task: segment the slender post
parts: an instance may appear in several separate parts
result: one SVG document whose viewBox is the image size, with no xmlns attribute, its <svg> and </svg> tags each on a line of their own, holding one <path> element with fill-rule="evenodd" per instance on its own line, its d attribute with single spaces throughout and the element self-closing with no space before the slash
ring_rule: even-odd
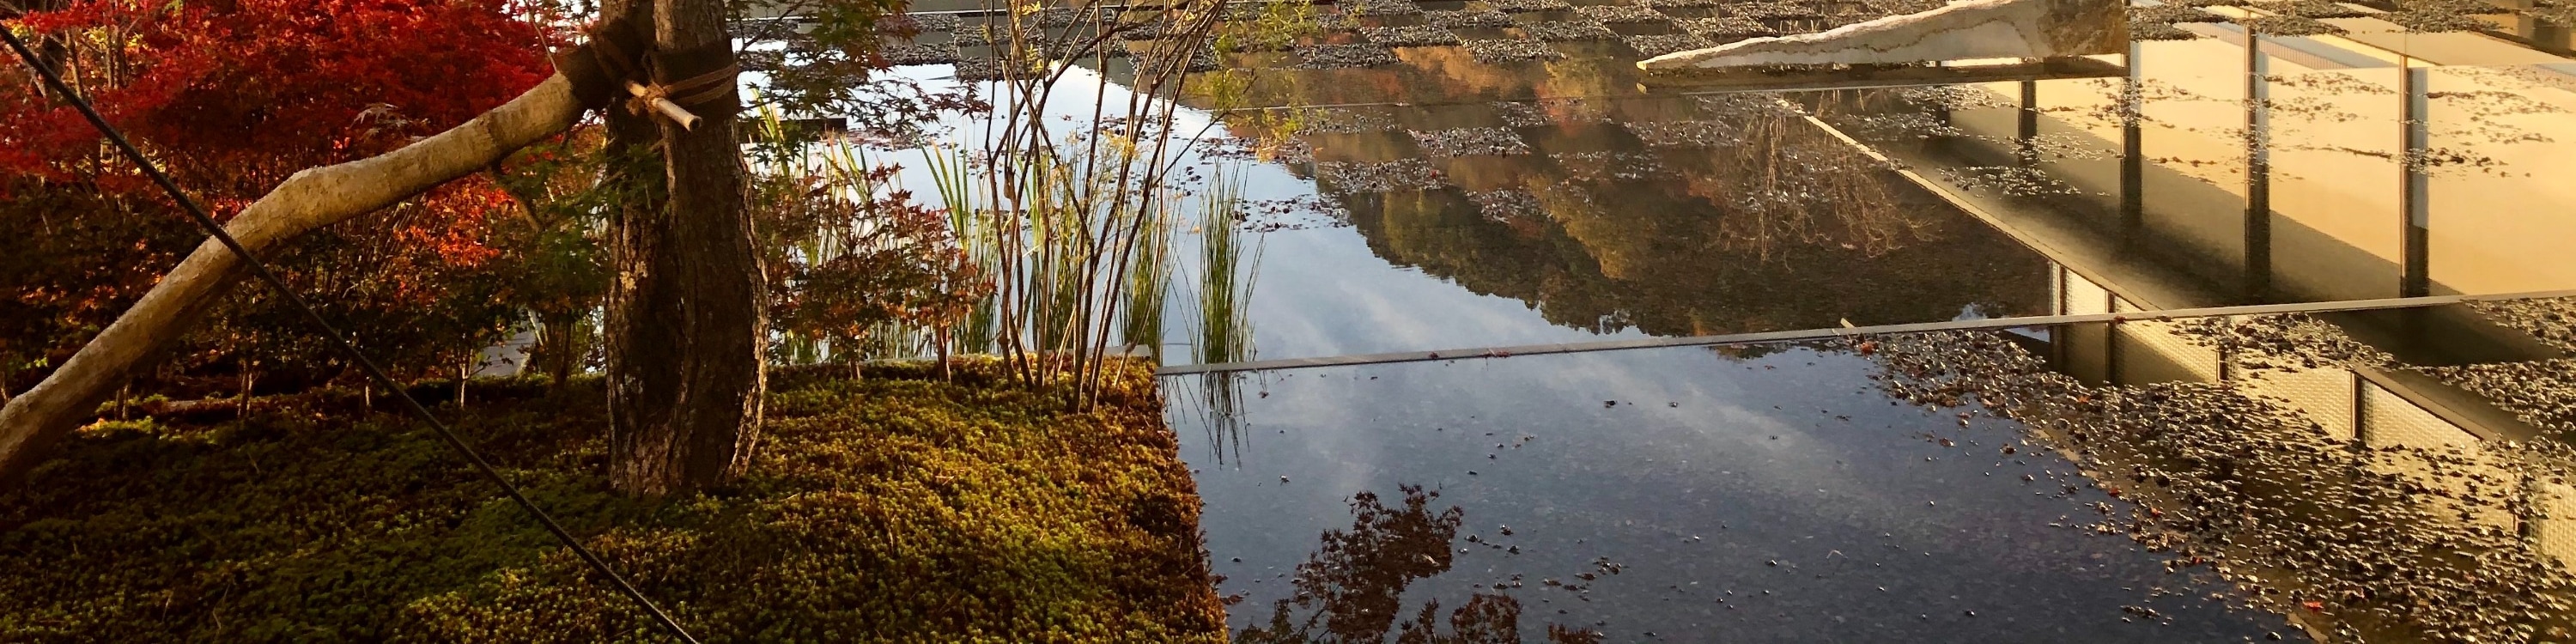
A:
<svg viewBox="0 0 2576 644">
<path fill-rule="evenodd" d="M 2428 178 L 2425 166 L 2429 144 L 2429 68 L 2414 66 L 2409 58 L 2401 57 L 2400 80 L 2401 107 L 2400 202 L 2402 210 L 2400 220 L 2400 297 L 2429 295 L 2428 236 L 2429 221 Z"/>
<path fill-rule="evenodd" d="M 2261 38 L 2249 29 L 2246 50 L 2246 114 L 2247 202 L 2243 225 L 2243 276 L 2244 300 L 2248 303 L 2262 303 L 2269 298 L 2271 263 L 2271 210 L 2269 202 L 2268 107 L 2268 57 L 2261 52 Z"/>
<path fill-rule="evenodd" d="M 2134 40 L 2130 45 L 2126 58 L 2127 74 L 2123 82 L 2120 113 L 2123 141 L 2121 164 L 2121 198 L 2120 211 L 2124 233 L 2135 230 L 2143 223 L 2143 168 L 2144 162 L 2142 129 L 2143 113 L 2143 73 L 2140 65 L 2142 46 Z"/>
<path fill-rule="evenodd" d="M 2017 116 L 2017 132 L 2015 156 L 2018 162 L 2025 167 L 2037 165 L 2040 159 L 2036 141 L 2038 126 L 2038 83 L 2032 80 L 2025 80 L 2020 83 L 2020 106 Z"/>
</svg>

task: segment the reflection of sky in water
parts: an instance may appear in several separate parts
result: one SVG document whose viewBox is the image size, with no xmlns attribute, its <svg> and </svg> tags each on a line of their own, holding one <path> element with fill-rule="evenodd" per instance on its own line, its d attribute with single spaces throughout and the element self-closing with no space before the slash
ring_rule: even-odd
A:
<svg viewBox="0 0 2576 644">
<path fill-rule="evenodd" d="M 1323 356 L 1476 345 L 1512 345 L 1645 336 L 1634 329 L 1606 335 L 1545 323 L 1520 300 L 1475 294 L 1412 269 L 1390 266 L 1370 253 L 1353 228 L 1271 232 L 1252 308 L 1256 345 L 1265 357 Z"/>
<path fill-rule="evenodd" d="M 1452 610 L 1478 591 L 1510 595 L 1520 602 L 1524 635 L 1550 623 L 1600 627 L 1612 641 L 1800 641 L 1930 639 L 1945 641 L 2211 641 L 2280 630 L 2277 617 L 2224 607 L 2203 598 L 2224 588 L 2201 577 L 2165 574 L 2161 559 L 2119 535 L 2097 536 L 2077 527 L 2101 518 L 2086 504 L 2110 498 L 2089 488 L 2061 498 L 2069 463 L 2050 455 L 1998 452 L 2019 437 L 2019 425 L 1978 416 L 1964 429 L 1949 414 L 1893 405 L 1865 376 L 1876 368 L 1863 358 L 1796 349 L 1740 360 L 1700 348 L 1280 372 L 1249 384 L 1240 451 L 1218 463 L 1208 431 L 1191 412 L 1174 416 L 1207 506 L 1201 521 L 1225 592 L 1247 595 L 1231 612 L 1235 628 L 1268 622 L 1275 602 L 1293 592 L 1287 577 L 1327 530 L 1351 530 L 1351 495 L 1371 491 L 1392 505 L 1404 483 L 1439 491 L 1431 511 L 1457 506 L 1465 513 L 1448 572 L 1410 584 L 1402 609 L 1408 618 L 1427 600 Z M 2153 607 L 2171 623 L 2123 622 L 2125 606 Z M 1175 392 L 1194 392 L 1201 380 L 1166 379 Z M 1550 579 L 1590 586 L 1580 593 L 1544 585 Z M 1620 575 L 1602 574 L 1597 556 L 1619 565 Z"/>
<path fill-rule="evenodd" d="M 1412 268 L 1395 266 L 1376 256 L 1358 231 L 1349 227 L 1316 226 L 1247 235 L 1264 245 L 1250 308 L 1256 346 L 1263 357 L 1321 356 L 1453 346 L 1519 344 L 1644 336 L 1634 330 L 1604 334 L 1547 323 L 1520 300 L 1471 292 Z M 1181 152 L 1183 157 L 1243 177 L 1243 199 L 1262 202 L 1314 196 L 1314 180 L 1297 176 L 1281 165 L 1201 159 L 1194 150 Z M 1087 116 L 1094 91 L 1101 91 L 1111 105 L 1124 105 L 1128 92 L 1114 83 L 1101 88 L 1100 77 L 1090 69 L 1070 69 L 1049 102 L 1049 119 L 1076 114 Z M 1175 255 L 1175 279 L 1184 282 L 1166 307 L 1174 344 L 1187 342 L 1185 325 L 1198 314 L 1189 294 L 1201 270 L 1193 239 L 1185 234 Z M 907 186 L 935 186 L 919 151 L 871 151 L 875 162 L 902 165 L 895 182 Z M 949 87 L 947 66 L 897 67 L 896 72 L 934 88 Z M 1211 125 L 1207 111 L 1181 108 L 1173 130 L 1182 134 L 1196 133 Z M 969 120 L 952 119 L 943 124 L 952 129 L 941 141 L 959 141 L 983 131 Z M 1167 361 L 1187 361 L 1187 350 L 1167 352 Z M 1205 129 L 1209 138 L 1226 136 L 1225 128 Z M 1068 124 L 1055 122 L 1063 131 L 1072 131 Z"/>
</svg>

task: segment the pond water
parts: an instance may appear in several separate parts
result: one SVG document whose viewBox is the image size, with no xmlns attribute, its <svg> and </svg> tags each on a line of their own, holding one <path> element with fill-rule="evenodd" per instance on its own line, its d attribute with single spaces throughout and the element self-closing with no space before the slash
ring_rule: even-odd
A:
<svg viewBox="0 0 2576 644">
<path fill-rule="evenodd" d="M 1679 349 L 1299 371 L 1256 379 L 1235 424 L 1182 433 L 1207 509 L 1202 519 L 1224 591 L 1243 597 L 1233 610 L 1236 627 L 1267 628 L 1280 613 L 1293 625 L 1322 616 L 1314 641 L 1373 641 L 1432 605 L 1438 625 L 1480 595 L 1513 598 L 1525 635 L 1555 624 L 1597 630 L 1613 641 L 2221 641 L 2285 630 L 2278 617 L 2231 604 L 2231 591 L 2207 572 L 2168 574 L 2163 560 L 2119 535 L 2096 535 L 2097 502 L 2116 501 L 2010 421 L 1891 403 L 1872 381 L 1877 365 L 1849 352 L 1790 346 L 1734 351 Z M 1431 497 L 1413 511 L 1408 485 Z"/>
<path fill-rule="evenodd" d="M 2470 306 L 1986 330 L 1954 334 L 1171 376 L 1172 421 L 1198 479 L 1209 549 L 1241 641 L 1401 641 L 1434 631 L 1476 641 L 2237 641 L 2274 639 L 2513 641 L 2565 639 L 2576 530 L 2562 437 L 2576 428 L 2563 301 L 2525 310 Z M 2564 165 L 2576 161 L 2576 66 L 2551 22 L 2465 4 L 2388 7 L 2327 3 L 2135 6 L 2129 53 L 2030 67 L 1807 72 L 1698 84 L 1641 76 L 1631 63 L 1649 54 L 1772 33 L 1799 33 L 1925 8 L 1910 2 L 1366 1 L 1327 8 L 1326 29 L 1286 50 L 1225 54 L 1217 67 L 1252 71 L 1237 97 L 1188 96 L 1181 130 L 1219 133 L 1190 160 L 1240 177 L 1259 241 L 1248 327 L 1261 359 L 2235 305 L 2576 290 L 2576 222 Z M 1073 93 L 1114 92 L 1133 67 L 1122 57 L 1072 70 Z M 991 56 L 936 29 L 916 39 L 929 59 Z M 946 83 L 955 66 L 902 67 L 915 78 Z"/>
<path fill-rule="evenodd" d="M 1845 338 L 1822 343 L 1697 347 L 1169 377 L 1175 425 L 1207 506 L 1201 521 L 1242 641 L 1379 641 L 1422 623 L 1538 637 L 1554 627 L 1589 630 L 1614 641 L 2230 641 L 2258 639 L 2489 641 L 2498 634 L 2565 632 L 2576 545 L 2576 491 L 2562 482 L 2572 460 L 2546 414 L 2502 412 L 2461 387 L 2460 369 L 2540 365 L 2521 356 L 2410 348 L 2386 354 L 2344 339 L 2373 320 L 2270 316 Z M 2399 319 L 2443 313 L 2419 308 L 2358 316 Z"/>
</svg>

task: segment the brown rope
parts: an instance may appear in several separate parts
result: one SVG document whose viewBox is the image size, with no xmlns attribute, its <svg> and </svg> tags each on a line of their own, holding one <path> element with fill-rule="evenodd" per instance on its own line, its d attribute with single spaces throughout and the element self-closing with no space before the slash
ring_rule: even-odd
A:
<svg viewBox="0 0 2576 644">
<path fill-rule="evenodd" d="M 742 70 L 740 64 L 729 64 L 715 70 L 675 82 L 650 86 L 654 90 L 658 90 L 673 102 L 693 112 L 721 106 L 724 101 L 738 99 L 736 77 Z"/>
<path fill-rule="evenodd" d="M 718 114 L 729 116 L 740 110 L 736 81 L 741 70 L 727 41 L 678 52 L 656 51 L 640 31 L 622 20 L 603 20 L 588 29 L 589 38 L 583 44 L 557 51 L 550 57 L 558 71 L 573 83 L 576 99 L 596 110 L 622 104 L 632 114 L 656 114 L 651 105 L 655 99 L 667 100 L 702 118 Z M 645 88 L 640 92 L 627 92 L 628 82 Z M 691 74 L 673 82 L 662 78 L 684 73 Z"/>
</svg>

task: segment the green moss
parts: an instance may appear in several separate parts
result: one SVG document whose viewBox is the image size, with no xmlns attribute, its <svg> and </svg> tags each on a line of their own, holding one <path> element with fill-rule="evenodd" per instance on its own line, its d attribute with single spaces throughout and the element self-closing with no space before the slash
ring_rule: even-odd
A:
<svg viewBox="0 0 2576 644">
<path fill-rule="evenodd" d="M 833 378 L 841 369 L 774 374 L 766 429 L 753 473 L 729 489 L 655 502 L 619 497 L 604 486 L 604 409 L 597 383 L 576 381 L 559 390 L 479 384 L 472 409 L 443 412 L 538 501 L 708 642 L 1222 642 L 1224 620 L 1197 536 L 1198 501 L 1147 375 L 1130 371 L 1095 410 L 1079 411 L 993 376 L 991 365 L 970 365 L 948 383 L 917 367 L 872 367 L 865 382 Z M 0 494 L 0 641 L 394 641 L 531 642 L 664 641 L 629 603 L 607 590 L 493 486 L 474 477 L 433 434 L 397 415 L 357 415 L 317 397 L 263 407 L 249 421 L 202 425 L 120 422 L 91 427 L 24 489 Z"/>
</svg>

